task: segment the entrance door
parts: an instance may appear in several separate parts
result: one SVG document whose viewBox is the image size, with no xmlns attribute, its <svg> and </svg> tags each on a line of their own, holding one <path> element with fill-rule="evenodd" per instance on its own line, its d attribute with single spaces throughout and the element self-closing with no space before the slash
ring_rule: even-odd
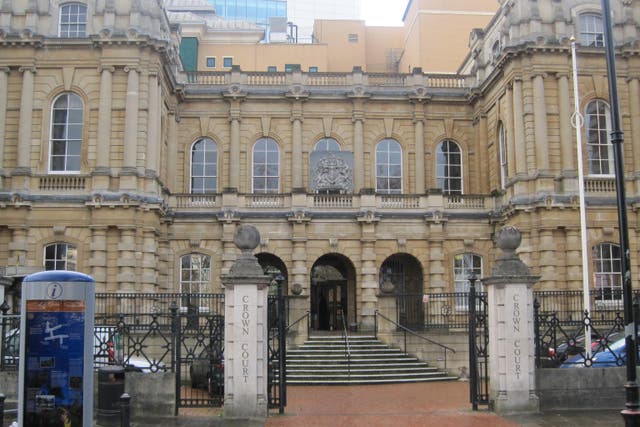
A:
<svg viewBox="0 0 640 427">
<path fill-rule="evenodd" d="M 343 326 L 342 316 L 348 316 L 347 293 L 347 280 L 329 280 L 327 281 L 316 281 L 312 287 L 311 304 L 311 309 L 312 329 L 322 331 L 342 330 Z"/>
</svg>

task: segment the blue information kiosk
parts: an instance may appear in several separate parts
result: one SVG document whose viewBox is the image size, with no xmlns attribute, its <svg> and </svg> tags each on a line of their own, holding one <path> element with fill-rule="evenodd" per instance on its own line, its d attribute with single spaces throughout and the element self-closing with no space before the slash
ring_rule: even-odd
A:
<svg viewBox="0 0 640 427">
<path fill-rule="evenodd" d="M 46 271 L 26 276 L 22 285 L 19 384 L 19 405 L 18 422 L 20 426 L 47 427 L 89 427 L 93 425 L 93 348 L 95 297 L 95 283 L 92 277 L 81 273 L 69 271 Z"/>
</svg>

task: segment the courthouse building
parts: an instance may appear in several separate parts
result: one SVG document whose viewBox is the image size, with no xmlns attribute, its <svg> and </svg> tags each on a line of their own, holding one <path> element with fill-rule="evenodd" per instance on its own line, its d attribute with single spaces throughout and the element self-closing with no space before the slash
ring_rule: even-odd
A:
<svg viewBox="0 0 640 427">
<path fill-rule="evenodd" d="M 93 275 L 99 292 L 222 292 L 221 279 L 238 255 L 232 237 L 239 224 L 254 224 L 262 235 L 256 253 L 266 271 L 284 273 L 286 290 L 311 311 L 314 329 L 331 329 L 341 308 L 351 324 L 369 327 L 383 292 L 402 295 L 402 321 L 420 327 L 425 294 L 467 291 L 469 272 L 488 277 L 499 253 L 494 241 L 495 232 L 506 225 L 518 226 L 524 236 L 518 254 L 540 278 L 535 290 L 582 289 L 582 270 L 578 178 L 570 37 L 578 41 L 579 85 L 587 211 L 590 286 L 602 303 L 620 301 L 620 259 L 612 147 L 607 138 L 611 124 L 600 0 L 410 0 L 402 28 L 366 27 L 362 21 L 319 21 L 315 25 L 313 45 L 263 43 L 255 26 L 164 8 L 163 0 L 16 0 L 0 5 L 0 283 L 9 299 L 18 294 L 23 276 L 44 269 L 71 269 Z M 633 282 L 639 278 L 640 126 L 640 2 L 612 0 L 622 118 Z M 188 73 L 181 60 L 181 52 L 197 65 Z"/>
</svg>

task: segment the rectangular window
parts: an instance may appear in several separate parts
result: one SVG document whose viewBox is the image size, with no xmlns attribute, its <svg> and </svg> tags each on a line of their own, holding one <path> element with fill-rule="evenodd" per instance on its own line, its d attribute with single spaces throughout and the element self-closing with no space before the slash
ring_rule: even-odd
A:
<svg viewBox="0 0 640 427">
<path fill-rule="evenodd" d="M 317 73 L 318 71 L 318 67 L 314 66 L 310 66 L 312 67 L 309 67 L 309 73 Z"/>
<path fill-rule="evenodd" d="M 350 34 L 348 34 L 348 39 L 349 43 L 358 43 L 359 39 L 359 38 L 358 34 L 352 33 Z"/>
<path fill-rule="evenodd" d="M 224 57 L 223 60 L 223 67 L 227 68 L 231 68 L 233 64 L 233 58 L 231 57 Z"/>
<path fill-rule="evenodd" d="M 289 72 L 300 71 L 300 64 L 285 64 L 285 72 Z"/>
<path fill-rule="evenodd" d="M 271 73 L 272 72 L 277 72 L 277 67 L 275 66 L 268 66 L 268 67 L 267 71 Z"/>
<path fill-rule="evenodd" d="M 216 58 L 214 57 L 207 57 L 206 60 L 206 67 L 209 68 L 215 68 L 216 66 Z"/>
</svg>

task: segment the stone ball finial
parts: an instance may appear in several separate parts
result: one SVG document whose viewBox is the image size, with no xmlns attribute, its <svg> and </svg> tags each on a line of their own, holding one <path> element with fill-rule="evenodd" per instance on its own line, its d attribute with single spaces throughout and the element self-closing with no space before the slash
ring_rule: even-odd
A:
<svg viewBox="0 0 640 427">
<path fill-rule="evenodd" d="M 497 234 L 496 239 L 496 243 L 497 247 L 501 249 L 504 253 L 510 257 L 515 256 L 515 251 L 520 245 L 522 238 L 521 231 L 520 233 L 519 229 L 513 226 L 504 226 Z"/>
<path fill-rule="evenodd" d="M 260 241 L 260 234 L 256 227 L 247 224 L 243 224 L 237 228 L 234 234 L 234 242 L 237 247 L 244 253 L 251 252 L 259 245 Z"/>
</svg>

